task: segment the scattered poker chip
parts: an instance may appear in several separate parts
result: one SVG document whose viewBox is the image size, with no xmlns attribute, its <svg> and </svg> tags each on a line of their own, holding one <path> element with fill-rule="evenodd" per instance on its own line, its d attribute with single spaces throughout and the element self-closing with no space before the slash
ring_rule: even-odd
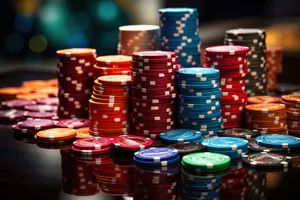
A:
<svg viewBox="0 0 300 200">
<path fill-rule="evenodd" d="M 55 112 L 57 110 L 57 106 L 49 105 L 27 105 L 23 107 L 25 108 L 24 109 L 28 111 L 35 112 Z"/>
<path fill-rule="evenodd" d="M 75 138 L 78 139 L 90 138 L 94 136 L 90 135 L 90 132 L 89 127 L 81 127 L 83 128 L 76 129 L 76 134 Z"/>
<path fill-rule="evenodd" d="M 260 152 L 258 153 L 254 153 L 247 155 L 245 155 L 242 159 L 243 163 L 253 168 L 268 168 L 272 169 L 273 168 L 278 169 L 276 168 L 282 169 L 287 168 L 291 165 L 291 161 L 292 161 L 291 157 L 285 156 L 281 154 L 272 153 L 264 152 Z"/>
<path fill-rule="evenodd" d="M 250 140 L 248 144 L 248 149 L 254 152 L 266 152 L 281 153 L 286 154 L 288 153 L 288 149 L 284 148 L 276 148 L 266 147 L 261 145 L 255 140 Z"/>
<path fill-rule="evenodd" d="M 61 141 L 63 142 L 72 140 L 75 136 L 76 134 L 76 130 L 67 128 L 53 128 L 49 129 L 46 129 L 38 132 L 35 136 L 36 141 L 42 143 L 58 143 Z"/>
<path fill-rule="evenodd" d="M 26 120 L 19 122 L 18 121 L 18 126 L 22 128 L 28 129 L 39 130 L 47 129 L 55 127 L 54 126 L 54 124 L 52 120 L 48 119 L 34 119 L 30 120 Z"/>
<path fill-rule="evenodd" d="M 78 149 L 73 146 L 72 147 L 72 151 L 77 154 L 79 154 L 85 156 L 89 156 L 103 154 L 107 153 L 112 151 L 112 147 L 105 148 L 101 149 Z"/>
<path fill-rule="evenodd" d="M 221 130 L 218 134 L 221 136 L 230 137 L 235 137 L 247 139 L 247 140 L 253 138 L 257 137 L 259 134 L 259 132 L 255 130 L 251 130 L 242 128 L 234 128 L 230 129 L 225 129 Z"/>
<path fill-rule="evenodd" d="M 200 144 L 203 139 L 203 137 L 200 131 L 191 130 L 187 129 L 175 129 L 173 130 L 169 130 L 165 132 L 160 134 L 160 139 L 164 142 L 168 144 L 186 142 L 195 142 L 199 140 Z"/>
<path fill-rule="evenodd" d="M 89 124 L 89 120 L 85 119 L 60 119 L 56 121 L 54 121 L 55 126 L 58 127 L 65 128 L 69 128 L 76 129 L 88 126 Z"/>
<path fill-rule="evenodd" d="M 30 112 L 26 112 L 24 113 L 24 117 L 26 117 L 28 119 L 51 119 L 56 116 L 56 113 L 48 112 L 34 112 L 34 111 L 32 112 L 28 111 Z"/>
<path fill-rule="evenodd" d="M 22 109 L 26 106 L 31 105 L 35 105 L 36 103 L 36 101 L 28 100 L 16 99 L 14 99 L 12 100 L 3 101 L 1 104 L 4 108 L 17 109 Z"/>
<path fill-rule="evenodd" d="M 172 148 L 177 150 L 179 155 L 181 156 L 191 153 L 193 153 L 201 151 L 203 148 L 201 144 L 193 142 L 185 142 L 181 143 L 177 143 L 169 145 L 168 147 Z"/>
<path fill-rule="evenodd" d="M 24 118 L 24 114 L 28 113 L 27 112 L 22 110 L 11 109 L 9 110 L 0 110 L 0 123 L 3 124 L 13 124 L 23 120 Z"/>
<path fill-rule="evenodd" d="M 59 99 L 56 97 L 48 97 L 50 98 L 43 99 L 39 99 L 36 101 L 38 104 L 47 105 L 58 105 L 59 103 Z"/>
<path fill-rule="evenodd" d="M 134 155 L 138 162 L 139 161 L 158 162 L 159 162 L 171 160 L 178 159 L 178 151 L 174 149 L 163 147 L 152 147 L 147 149 L 138 151 L 134 153 Z"/>
<path fill-rule="evenodd" d="M 112 142 L 116 148 L 126 150 L 131 150 L 131 151 L 144 149 L 151 146 L 153 143 L 153 141 L 149 138 L 139 136 L 129 135 L 120 135 L 122 136 L 115 137 L 112 141 Z"/>
<path fill-rule="evenodd" d="M 293 136 L 282 134 L 265 134 L 267 135 L 262 135 L 256 138 L 256 140 L 260 145 L 273 148 L 292 148 L 299 147 L 300 145 L 300 138 Z"/>
<path fill-rule="evenodd" d="M 248 104 L 266 103 L 277 103 L 281 100 L 277 97 L 269 96 L 250 96 L 252 97 L 248 97 L 247 100 Z"/>
<path fill-rule="evenodd" d="M 96 137 L 92 137 L 94 138 L 89 138 L 81 139 L 74 141 L 73 144 L 74 148 L 79 149 L 96 150 L 106 149 L 113 146 L 110 138 Z"/>
<path fill-rule="evenodd" d="M 25 138 L 29 137 L 33 137 L 38 131 L 33 129 L 28 129 L 20 127 L 18 124 L 14 124 L 13 126 L 12 124 L 12 128 L 14 132 L 15 133 L 19 135 L 23 138 L 25 137 Z"/>
<path fill-rule="evenodd" d="M 213 138 L 205 139 L 202 143 L 205 149 L 210 150 L 210 149 L 222 152 L 222 151 L 243 149 L 247 149 L 248 141 L 244 139 L 240 138 L 228 137 L 219 137 L 217 138 Z"/>
</svg>

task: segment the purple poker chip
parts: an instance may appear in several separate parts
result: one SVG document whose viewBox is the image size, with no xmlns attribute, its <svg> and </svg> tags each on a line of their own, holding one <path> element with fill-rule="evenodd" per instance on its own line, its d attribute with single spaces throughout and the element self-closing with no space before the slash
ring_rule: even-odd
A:
<svg viewBox="0 0 300 200">
<path fill-rule="evenodd" d="M 17 110 L 13 109 L 11 110 L 0 110 L 0 123 L 3 124 L 10 124 L 15 123 L 24 119 L 24 113 L 28 112 L 27 111 Z"/>
<path fill-rule="evenodd" d="M 111 145 L 113 145 L 110 138 L 100 137 L 94 137 L 90 138 L 80 139 L 73 142 L 73 146 L 78 149 L 96 150 L 106 149 L 113 146 Z"/>
<path fill-rule="evenodd" d="M 24 135 L 33 136 L 39 131 L 37 130 L 35 130 L 23 128 L 19 127 L 19 126 L 18 124 L 14 124 L 13 126 L 12 124 L 12 128 L 14 132 L 20 134 Z"/>
<path fill-rule="evenodd" d="M 30 100 L 25 100 L 17 99 L 13 99 L 15 100 L 10 100 L 4 101 L 0 104 L 5 108 L 9 108 L 22 109 L 26 106 L 32 105 L 36 105 L 36 101 Z"/>
<path fill-rule="evenodd" d="M 47 119 L 30 119 L 32 120 L 27 120 L 19 122 L 18 125 L 21 128 L 29 129 L 40 130 L 53 128 L 54 126 L 53 120 Z"/>
<path fill-rule="evenodd" d="M 37 100 L 38 105 L 39 104 L 46 105 L 58 105 L 59 103 L 59 99 L 56 97 L 49 97 L 51 98 L 41 99 Z"/>
<path fill-rule="evenodd" d="M 25 114 L 24 112 L 24 116 L 28 119 L 28 118 L 37 119 L 52 119 L 55 115 L 56 117 L 56 113 L 52 112 L 26 112 Z"/>
<path fill-rule="evenodd" d="M 54 121 L 55 126 L 65 128 L 71 128 L 75 129 L 89 126 L 89 120 L 87 119 L 59 119 L 61 120 Z"/>
<path fill-rule="evenodd" d="M 24 109 L 29 111 L 38 112 L 53 112 L 57 110 L 57 106 L 49 105 L 27 105 L 29 106 L 25 106 Z"/>
</svg>

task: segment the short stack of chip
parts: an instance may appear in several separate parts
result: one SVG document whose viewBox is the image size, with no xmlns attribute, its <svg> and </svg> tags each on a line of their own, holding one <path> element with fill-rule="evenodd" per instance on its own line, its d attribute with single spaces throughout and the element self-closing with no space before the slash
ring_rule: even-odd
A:
<svg viewBox="0 0 300 200">
<path fill-rule="evenodd" d="M 184 67 L 191 67 L 200 66 L 201 62 L 201 39 L 199 34 L 198 25 L 198 12 L 196 8 L 164 8 L 159 10 L 159 15 L 160 35 L 160 39 L 162 50 L 172 51 L 176 53 L 179 59 L 178 60 L 179 64 Z"/>
<path fill-rule="evenodd" d="M 287 117 L 287 122 L 288 130 L 290 135 L 299 136 L 300 136 L 300 94 L 288 94 L 290 95 L 286 95 L 282 96 L 281 103 L 285 104 L 286 105 Z"/>
<path fill-rule="evenodd" d="M 88 102 L 92 92 L 94 77 L 93 79 L 93 74 L 96 55 L 96 49 L 88 49 L 80 48 L 78 49 L 72 49 L 58 50 L 57 53 L 58 59 L 56 71 L 59 84 L 59 88 L 58 97 L 59 98 L 58 115 L 61 118 L 88 118 Z"/>
<path fill-rule="evenodd" d="M 76 131 L 75 129 L 65 128 L 49 128 L 51 129 L 47 129 L 37 132 L 37 133 L 34 137 L 37 143 L 48 146 L 60 145 L 69 144 L 69 142 L 73 140 L 76 135 Z"/>
<path fill-rule="evenodd" d="M 109 137 L 113 137 L 121 135 L 130 133 L 130 125 L 129 102 L 129 94 L 131 77 L 127 75 L 108 75 L 106 76 L 102 76 L 98 78 L 94 81 L 94 88 L 93 93 L 89 102 L 89 117 L 90 123 L 89 123 L 91 134 L 95 136 Z"/>
<path fill-rule="evenodd" d="M 266 95 L 267 93 L 266 67 L 266 58 L 265 60 L 266 52 L 266 34 L 265 30 L 261 29 L 255 29 L 247 28 L 245 29 L 237 29 L 227 30 L 225 34 L 224 44 L 229 45 L 239 45 L 246 46 L 250 48 L 248 55 L 248 75 L 245 77 L 247 94 L 250 96 L 262 95 Z"/>
<path fill-rule="evenodd" d="M 149 50 L 155 50 L 159 49 L 159 26 L 153 25 L 126 25 L 128 26 L 123 26 L 119 27 L 119 41 L 117 49 L 119 55 L 126 55 L 130 56 L 135 52 Z"/>
<path fill-rule="evenodd" d="M 16 134 L 23 137 L 34 137 L 35 134 L 42 130 L 43 130 L 55 127 L 54 126 L 54 122 L 52 120 L 48 119 L 29 119 L 22 121 L 12 126 L 13 129 L 15 134 Z"/>
<path fill-rule="evenodd" d="M 204 138 L 202 135 L 203 134 L 199 131 L 188 129 L 176 129 L 172 130 L 169 130 L 164 132 L 160 134 L 160 138 L 163 143 L 167 144 L 171 144 L 187 142 L 192 142 L 201 144 Z"/>
<path fill-rule="evenodd" d="M 144 51 L 142 52 L 136 52 L 132 54 L 131 75 L 131 90 L 132 94 L 131 103 L 132 111 L 131 115 L 132 119 L 132 134 L 140 135 L 154 139 L 159 139 L 161 133 L 167 130 L 175 129 L 174 118 L 175 103 L 174 100 L 176 97 L 176 87 L 175 82 L 177 67 L 177 57 L 174 52 L 160 51 Z"/>
<path fill-rule="evenodd" d="M 220 100 L 222 93 L 219 87 L 219 70 L 210 68 L 185 68 L 178 70 L 177 79 L 177 86 L 179 95 L 177 107 L 178 106 L 177 120 L 180 125 L 180 128 L 188 129 L 192 129 L 200 131 L 205 138 L 207 137 L 216 135 L 221 129 L 222 125 L 221 109 Z"/>
<path fill-rule="evenodd" d="M 221 178 L 228 173 L 228 171 L 230 168 L 230 157 L 217 153 L 203 152 L 201 153 L 195 153 L 184 155 L 181 162 L 182 168 L 181 178 L 182 188 L 182 199 L 220 199 Z"/>
<path fill-rule="evenodd" d="M 150 138 L 142 137 L 144 136 L 128 135 L 121 135 L 112 139 L 112 143 L 113 143 L 115 148 L 119 150 L 128 151 L 136 151 L 151 147 L 153 143 L 153 142 Z"/>
<path fill-rule="evenodd" d="M 173 168 L 170 166 L 179 166 L 180 159 L 177 151 L 171 148 L 165 147 L 154 147 L 147 149 L 138 151 L 134 153 L 134 159 L 135 163 L 133 187 L 134 191 L 134 199 L 158 199 L 156 200 L 165 199 L 178 199 L 178 188 L 179 174 L 178 167 L 176 171 L 169 170 Z"/>
<path fill-rule="evenodd" d="M 247 75 L 248 66 L 247 65 L 247 53 L 249 52 L 249 48 L 244 46 L 213 46 L 205 49 L 205 67 L 215 68 L 220 71 L 220 87 L 222 91 L 221 104 L 223 123 L 223 128 L 238 128 L 242 127 L 244 109 L 246 102 L 247 95 L 246 90 L 246 86 L 244 77 Z"/>
<path fill-rule="evenodd" d="M 82 156 L 93 156 L 101 154 L 104 154 L 109 152 L 113 149 L 113 145 L 110 138 L 98 137 L 93 137 L 95 138 L 90 138 L 80 139 L 73 142 L 72 149 L 73 153 Z"/>
<path fill-rule="evenodd" d="M 62 150 L 60 151 L 61 157 L 62 180 L 62 188 L 63 192 L 72 195 L 80 196 L 84 196 L 87 198 L 98 193 L 99 193 L 100 189 L 92 170 L 92 165 L 87 163 L 77 161 L 72 157 L 72 153 L 71 150 Z"/>
<path fill-rule="evenodd" d="M 248 129 L 254 130 L 253 129 L 257 130 L 262 134 L 273 133 L 282 134 L 286 134 L 288 133 L 287 128 L 286 118 L 287 118 L 286 110 L 286 106 L 284 104 L 270 103 L 264 103 L 260 104 L 253 104 L 247 105 L 245 109 L 246 111 L 246 122 Z"/>
<path fill-rule="evenodd" d="M 272 96 L 252 96 L 247 98 L 247 103 L 250 104 L 255 104 L 270 103 L 279 103 L 280 99 L 280 98 Z"/>
<path fill-rule="evenodd" d="M 267 76 L 268 92 L 272 92 L 276 91 L 277 87 L 277 75 L 282 73 L 282 65 L 283 57 L 282 52 L 283 54 L 283 48 L 279 47 L 267 47 L 266 56 L 266 62 Z"/>
<path fill-rule="evenodd" d="M 130 56 L 118 55 L 111 55 L 107 56 L 101 56 L 96 58 L 96 63 L 94 66 L 94 77 L 95 79 L 101 76 L 108 75 L 130 75 L 130 64 L 131 58 Z"/>
</svg>

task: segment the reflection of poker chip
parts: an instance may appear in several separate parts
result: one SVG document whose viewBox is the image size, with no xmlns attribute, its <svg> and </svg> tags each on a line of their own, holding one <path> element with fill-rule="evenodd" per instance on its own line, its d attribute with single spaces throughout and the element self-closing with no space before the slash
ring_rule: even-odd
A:
<svg viewBox="0 0 300 200">
<path fill-rule="evenodd" d="M 234 128 L 230 129 L 225 129 L 221 130 L 218 134 L 221 136 L 236 137 L 247 139 L 255 138 L 255 137 L 259 135 L 259 132 L 255 130 L 252 130 L 240 128 Z"/>
</svg>

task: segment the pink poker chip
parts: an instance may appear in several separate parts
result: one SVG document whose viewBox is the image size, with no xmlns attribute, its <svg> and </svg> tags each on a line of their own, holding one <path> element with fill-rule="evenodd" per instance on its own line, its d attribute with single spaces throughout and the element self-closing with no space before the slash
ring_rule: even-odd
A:
<svg viewBox="0 0 300 200">
<path fill-rule="evenodd" d="M 96 150 L 101 150 L 106 149 L 113 146 L 111 145 L 113 145 L 110 138 L 100 137 L 94 137 L 90 138 L 80 139 L 73 142 L 73 144 L 74 148 L 79 149 Z"/>
<path fill-rule="evenodd" d="M 51 98 L 41 99 L 37 100 L 38 105 L 39 104 L 48 105 L 58 105 L 59 103 L 59 99 L 56 97 L 49 97 Z"/>
<path fill-rule="evenodd" d="M 4 107 L 11 108 L 20 109 L 24 108 L 26 106 L 31 105 L 35 105 L 36 103 L 35 101 L 29 100 L 13 99 L 15 100 L 10 100 L 4 101 L 0 104 Z"/>
<path fill-rule="evenodd" d="M 34 135 L 38 132 L 37 130 L 27 129 L 19 127 L 19 126 L 18 124 L 14 124 L 13 126 L 12 124 L 12 128 L 15 133 L 17 133 L 27 135 L 33 136 Z"/>
<path fill-rule="evenodd" d="M 106 149 L 94 150 L 82 149 L 78 149 L 73 146 L 72 147 L 72 151 L 77 154 L 84 156 L 89 156 L 102 154 L 107 153 L 111 151 L 112 151 L 112 147 L 104 148 Z"/>
<path fill-rule="evenodd" d="M 19 122 L 18 125 L 20 128 L 31 129 L 38 130 L 49 129 L 54 127 L 54 124 L 52 120 L 48 119 L 34 119 L 30 120 L 27 120 Z"/>
<path fill-rule="evenodd" d="M 120 135 L 122 136 L 115 137 L 112 141 L 112 142 L 116 148 L 120 149 L 129 150 L 141 150 L 146 148 L 152 146 L 153 142 L 150 138 L 142 137 L 144 136 L 126 135 Z"/>
<path fill-rule="evenodd" d="M 60 119 L 56 121 L 54 121 L 55 126 L 65 128 L 71 128 L 75 129 L 89 126 L 89 120 L 87 119 Z"/>
<path fill-rule="evenodd" d="M 53 112 L 57 110 L 57 106 L 49 105 L 26 105 L 28 106 L 24 106 L 24 109 L 29 111 L 38 112 Z"/>
<path fill-rule="evenodd" d="M 27 112 L 23 115 L 28 118 L 38 119 L 36 118 L 41 119 L 52 119 L 55 115 L 56 117 L 56 113 L 48 112 Z"/>
<path fill-rule="evenodd" d="M 206 48 L 205 51 L 206 54 L 210 54 L 227 55 L 236 55 L 245 54 L 249 52 L 250 48 L 245 46 L 229 45 L 224 45 L 222 46 L 214 46 Z"/>
</svg>

